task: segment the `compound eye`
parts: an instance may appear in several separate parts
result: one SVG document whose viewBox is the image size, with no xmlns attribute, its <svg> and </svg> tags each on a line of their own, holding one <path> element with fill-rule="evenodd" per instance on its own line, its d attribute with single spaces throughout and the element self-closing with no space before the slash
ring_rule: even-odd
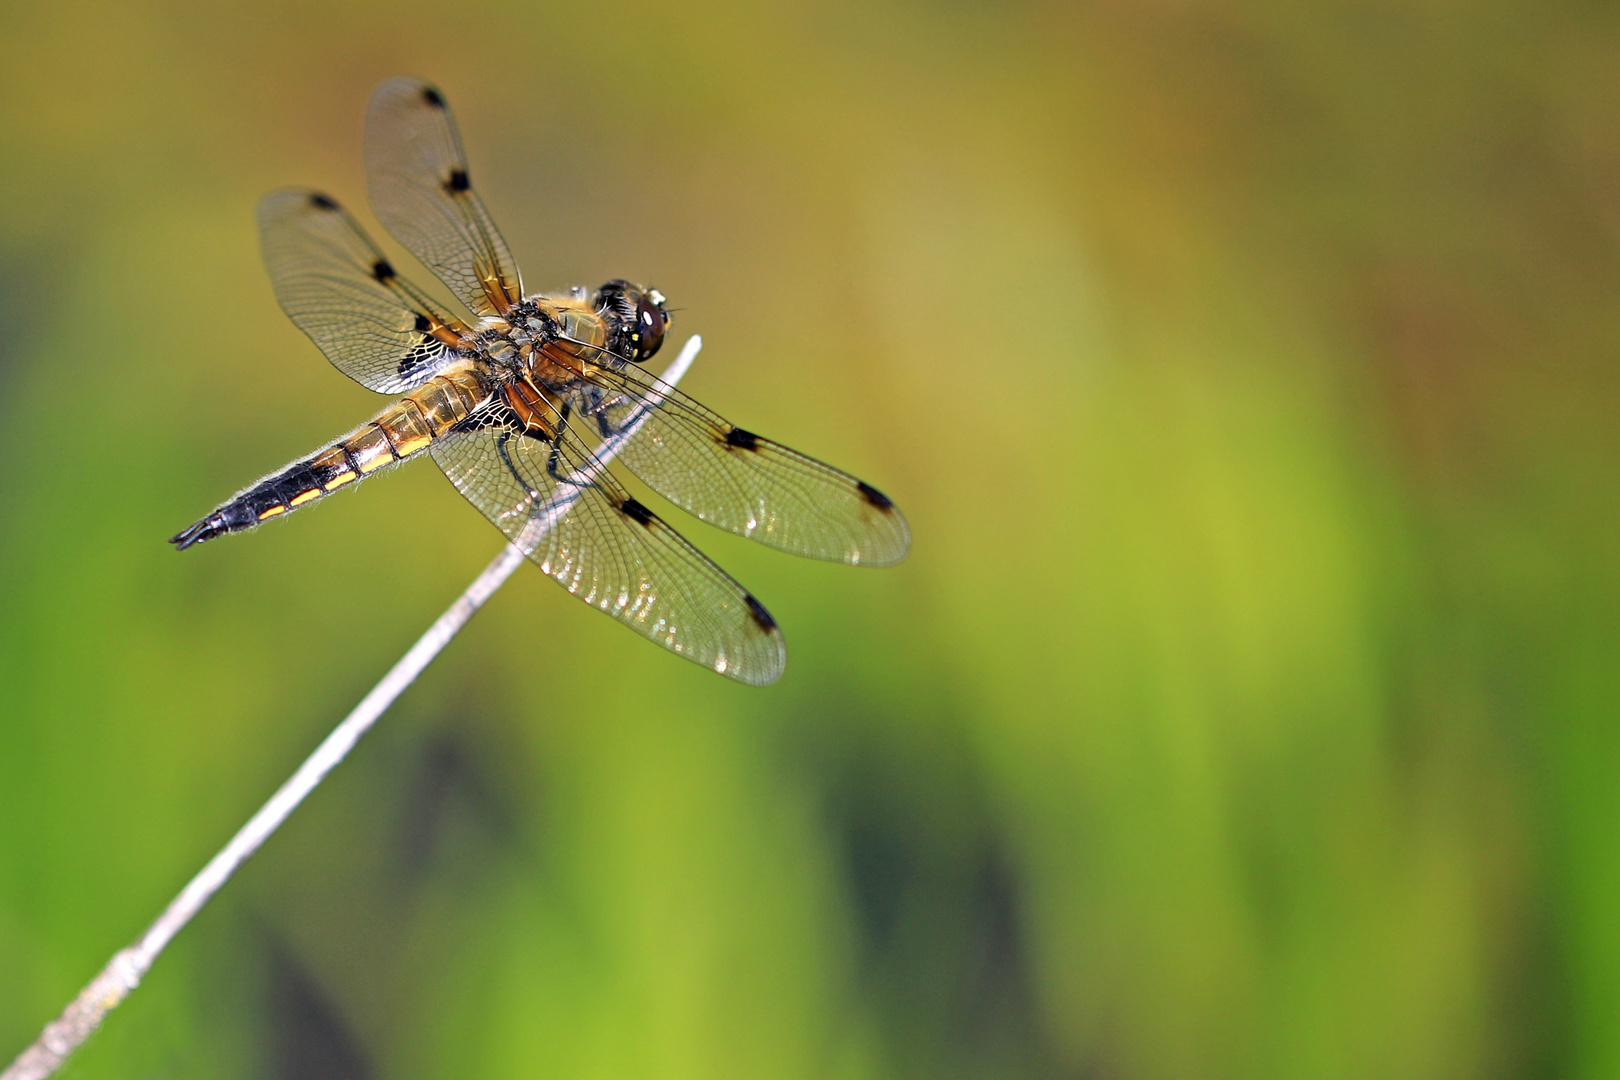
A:
<svg viewBox="0 0 1620 1080">
<path fill-rule="evenodd" d="M 643 360 L 649 358 L 657 352 L 661 345 L 668 322 L 667 314 L 656 303 L 644 296 L 638 301 L 636 313 L 636 330 L 638 337 L 637 360 Z"/>
</svg>

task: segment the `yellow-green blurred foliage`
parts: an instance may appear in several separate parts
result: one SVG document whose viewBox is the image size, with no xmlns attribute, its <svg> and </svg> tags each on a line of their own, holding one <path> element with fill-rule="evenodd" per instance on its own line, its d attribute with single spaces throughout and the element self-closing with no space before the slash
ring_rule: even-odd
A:
<svg viewBox="0 0 1620 1080">
<path fill-rule="evenodd" d="M 1620 519 L 1620 9 L 1605 4 L 1125 2 L 729 4 L 9 2 L 0 13 L 0 1054 L 8 1058 L 153 915 L 498 549 L 501 537 L 424 461 L 277 525 L 177 557 L 163 540 L 241 486 L 363 419 L 381 402 L 338 375 L 277 309 L 257 254 L 254 202 L 275 186 L 315 185 L 363 208 L 360 125 L 370 88 L 396 73 L 435 80 L 456 107 L 480 187 L 536 289 L 630 277 L 661 287 L 708 346 L 686 386 L 729 417 L 866 476 L 907 510 L 916 544 L 897 571 L 852 571 L 778 556 L 691 522 L 687 531 L 772 606 L 791 644 L 787 676 L 766 692 L 738 687 L 661 652 L 524 570 L 184 937 L 69 1071 L 77 1077 L 815 1077 L 1427 1077 L 1620 1075 Z"/>
</svg>

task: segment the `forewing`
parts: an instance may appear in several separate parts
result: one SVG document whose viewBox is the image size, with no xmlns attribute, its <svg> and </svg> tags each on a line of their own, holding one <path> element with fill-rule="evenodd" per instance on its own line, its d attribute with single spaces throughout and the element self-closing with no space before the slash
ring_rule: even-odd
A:
<svg viewBox="0 0 1620 1080">
<path fill-rule="evenodd" d="M 430 452 L 454 485 L 529 558 L 570 593 L 669 650 L 738 681 L 760 686 L 775 681 L 786 663 L 782 634 L 764 608 L 738 583 L 621 487 L 572 437 L 567 437 L 553 469 L 547 470 L 552 447 L 503 425 L 456 433 L 435 444 Z"/>
<path fill-rule="evenodd" d="M 417 79 L 399 78 L 383 83 L 373 94 L 368 111 L 365 138 L 365 158 L 373 209 L 387 230 L 428 267 L 475 313 L 500 314 L 522 297 L 520 274 L 503 240 L 470 183 L 466 160 L 453 118 L 440 92 Z"/>
<path fill-rule="evenodd" d="M 327 196 L 307 190 L 284 190 L 267 195 L 258 206 L 261 246 L 278 301 L 295 324 L 307 334 L 338 369 L 371 390 L 399 394 L 421 385 L 455 355 L 437 334 L 454 341 L 456 334 L 421 293 L 398 276 L 384 255 L 340 206 Z"/>
<path fill-rule="evenodd" d="M 619 452 L 618 458 L 654 491 L 707 523 L 792 554 L 854 565 L 884 566 L 899 562 L 909 549 L 910 532 L 903 514 L 886 495 L 850 474 L 734 425 L 693 399 L 636 368 L 601 369 L 575 409 L 582 419 L 604 432 L 622 429 L 645 412 L 645 425 Z"/>
</svg>

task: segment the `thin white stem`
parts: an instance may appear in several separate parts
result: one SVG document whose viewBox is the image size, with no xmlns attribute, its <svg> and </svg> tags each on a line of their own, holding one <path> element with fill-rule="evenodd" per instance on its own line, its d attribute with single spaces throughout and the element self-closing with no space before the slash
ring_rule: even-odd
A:
<svg viewBox="0 0 1620 1080">
<path fill-rule="evenodd" d="M 43 1080 L 55 1073 L 69 1055 L 99 1027 L 106 1015 L 135 988 L 167 945 L 340 762 L 524 560 L 523 551 L 510 543 L 273 795 L 185 887 L 135 944 L 117 953 L 106 966 L 2 1075 L 0 1080 Z M 532 549 L 578 499 L 580 491 L 619 451 L 646 419 L 645 411 L 634 422 L 598 446 L 593 461 L 572 476 L 566 490 L 537 512 L 521 539 Z M 701 348 L 701 338 L 693 335 L 661 378 L 671 387 L 683 377 Z"/>
</svg>

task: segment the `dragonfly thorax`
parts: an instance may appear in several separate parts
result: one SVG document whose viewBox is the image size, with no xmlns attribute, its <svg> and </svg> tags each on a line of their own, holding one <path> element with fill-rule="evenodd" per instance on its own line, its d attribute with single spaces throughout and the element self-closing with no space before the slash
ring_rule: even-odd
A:
<svg viewBox="0 0 1620 1080">
<path fill-rule="evenodd" d="M 594 366 L 620 367 L 627 362 L 644 362 L 658 351 L 670 322 L 663 294 L 617 278 L 590 294 L 578 287 L 560 294 L 531 294 L 500 315 L 486 316 L 472 334 L 471 347 L 492 365 L 516 378 L 543 365 L 547 352 L 554 362 L 559 352 Z"/>
<path fill-rule="evenodd" d="M 543 363 L 543 357 L 548 353 L 556 360 L 558 351 L 594 364 L 606 361 L 603 349 L 608 335 L 598 316 L 580 301 L 567 298 L 533 295 L 513 305 L 502 315 L 486 316 L 463 341 L 465 349 L 510 379 L 522 377 Z"/>
</svg>

